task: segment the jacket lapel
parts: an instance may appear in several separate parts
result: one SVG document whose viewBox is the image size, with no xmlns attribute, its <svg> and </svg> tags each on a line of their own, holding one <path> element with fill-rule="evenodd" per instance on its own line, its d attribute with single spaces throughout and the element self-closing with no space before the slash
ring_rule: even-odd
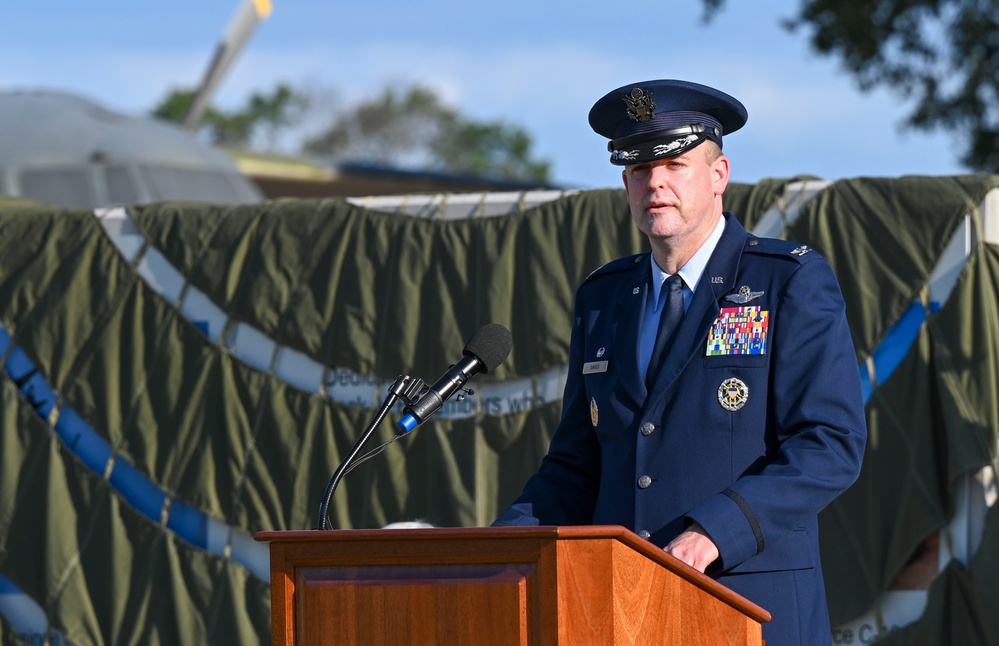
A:
<svg viewBox="0 0 999 646">
<path fill-rule="evenodd" d="M 629 279 L 624 284 L 619 301 L 619 316 L 613 329 L 615 354 L 620 367 L 618 371 L 621 387 L 630 398 L 635 406 L 640 406 L 645 399 L 647 391 L 638 366 L 638 343 L 643 314 L 649 290 L 649 263 L 646 255 L 646 260 L 636 264 L 636 270 L 629 275 Z M 635 287 L 641 291 L 635 295 Z"/>
<path fill-rule="evenodd" d="M 694 357 L 704 353 L 708 333 L 719 312 L 722 297 L 733 290 L 742 254 L 748 235 L 737 219 L 726 212 L 726 227 L 701 276 L 692 301 L 685 314 L 682 322 L 644 406 L 645 411 L 656 405 Z"/>
</svg>

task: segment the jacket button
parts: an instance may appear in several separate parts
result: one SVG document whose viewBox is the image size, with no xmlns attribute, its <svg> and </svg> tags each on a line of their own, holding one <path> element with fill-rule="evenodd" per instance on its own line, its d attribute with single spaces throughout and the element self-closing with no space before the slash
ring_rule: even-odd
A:
<svg viewBox="0 0 999 646">
<path fill-rule="evenodd" d="M 640 432 L 645 436 L 651 435 L 655 430 L 655 425 L 650 422 L 644 422 L 640 427 Z"/>
<path fill-rule="evenodd" d="M 638 536 L 645 540 L 650 540 L 651 536 L 650 532 L 646 530 L 642 530 L 638 532 Z"/>
<path fill-rule="evenodd" d="M 641 489 L 645 489 L 649 487 L 652 483 L 652 478 L 647 475 L 642 475 L 638 480 L 638 487 Z"/>
</svg>

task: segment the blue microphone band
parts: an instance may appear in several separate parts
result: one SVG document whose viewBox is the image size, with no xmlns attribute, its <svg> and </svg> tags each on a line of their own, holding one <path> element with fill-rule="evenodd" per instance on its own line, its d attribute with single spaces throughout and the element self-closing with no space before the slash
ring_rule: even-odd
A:
<svg viewBox="0 0 999 646">
<path fill-rule="evenodd" d="M 396 425 L 400 433 L 404 434 L 410 432 L 418 426 L 419 422 L 412 414 L 405 414 L 397 423 Z"/>
</svg>

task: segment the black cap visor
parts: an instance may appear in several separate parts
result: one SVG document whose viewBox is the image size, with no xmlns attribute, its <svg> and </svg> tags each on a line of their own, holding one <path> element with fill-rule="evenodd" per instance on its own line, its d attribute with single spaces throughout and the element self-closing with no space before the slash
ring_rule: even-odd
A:
<svg viewBox="0 0 999 646">
<path fill-rule="evenodd" d="M 708 140 L 715 141 L 721 148 L 721 137 L 716 135 L 717 129 L 697 124 L 696 125 L 631 136 L 609 142 L 608 149 L 611 153 L 610 163 L 622 166 L 649 162 L 678 156 Z"/>
</svg>

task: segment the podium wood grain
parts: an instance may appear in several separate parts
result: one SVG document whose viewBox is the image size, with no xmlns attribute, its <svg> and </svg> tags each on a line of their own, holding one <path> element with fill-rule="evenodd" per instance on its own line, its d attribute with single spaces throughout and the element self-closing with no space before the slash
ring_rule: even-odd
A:
<svg viewBox="0 0 999 646">
<path fill-rule="evenodd" d="M 406 645 L 543 646 L 567 644 L 608 645 L 652 644 L 761 645 L 760 622 L 770 620 L 767 612 L 619 526 L 589 527 L 493 528 L 260 532 L 255 538 L 270 543 L 273 634 L 273 645 Z"/>
</svg>

